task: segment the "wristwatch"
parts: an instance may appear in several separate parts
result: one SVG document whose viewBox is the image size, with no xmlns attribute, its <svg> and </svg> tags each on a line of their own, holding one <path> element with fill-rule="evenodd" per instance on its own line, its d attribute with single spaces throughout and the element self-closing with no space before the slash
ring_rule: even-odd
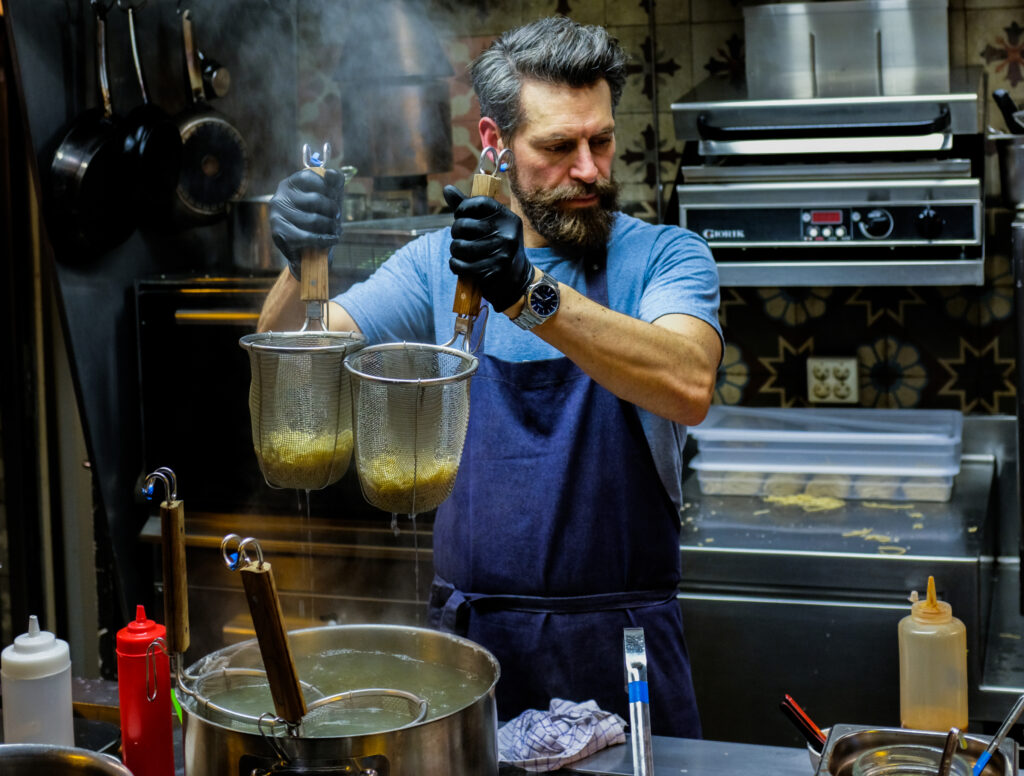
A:
<svg viewBox="0 0 1024 776">
<path fill-rule="evenodd" d="M 541 279 L 529 286 L 525 293 L 525 299 L 521 312 L 511 320 L 523 330 L 529 330 L 542 323 L 555 314 L 559 308 L 560 298 L 558 283 L 550 274 L 544 273 Z"/>
</svg>

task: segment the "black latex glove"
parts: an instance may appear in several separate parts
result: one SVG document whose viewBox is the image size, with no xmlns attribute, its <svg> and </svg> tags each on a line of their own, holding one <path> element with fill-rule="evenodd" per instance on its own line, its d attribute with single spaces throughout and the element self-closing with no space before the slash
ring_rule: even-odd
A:
<svg viewBox="0 0 1024 776">
<path fill-rule="evenodd" d="M 327 169 L 323 177 L 309 169 L 303 169 L 289 176 L 280 182 L 269 206 L 269 220 L 273 242 L 281 250 L 288 262 L 292 275 L 298 279 L 300 274 L 300 262 L 303 249 L 311 248 L 330 249 L 338 242 L 342 231 L 341 203 L 345 181 L 344 175 L 336 169 Z"/>
<path fill-rule="evenodd" d="M 455 274 L 477 286 L 485 299 L 499 312 L 506 310 L 522 297 L 533 278 L 534 269 L 525 253 L 522 222 L 518 216 L 492 198 L 482 196 L 467 198 L 454 186 L 448 185 L 443 190 L 444 198 L 453 211 L 455 219 L 452 228 L 452 237 L 450 267 Z"/>
</svg>

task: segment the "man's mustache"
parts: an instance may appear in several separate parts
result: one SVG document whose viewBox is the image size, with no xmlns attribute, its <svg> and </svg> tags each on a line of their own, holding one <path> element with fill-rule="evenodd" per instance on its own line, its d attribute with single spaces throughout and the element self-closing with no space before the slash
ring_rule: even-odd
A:
<svg viewBox="0 0 1024 776">
<path fill-rule="evenodd" d="M 540 190 L 533 192 L 531 198 L 539 204 L 548 205 L 555 205 L 563 202 L 596 195 L 600 198 L 617 192 L 617 185 L 609 179 L 602 179 L 589 184 L 584 183 L 564 184 L 550 190 Z"/>
</svg>

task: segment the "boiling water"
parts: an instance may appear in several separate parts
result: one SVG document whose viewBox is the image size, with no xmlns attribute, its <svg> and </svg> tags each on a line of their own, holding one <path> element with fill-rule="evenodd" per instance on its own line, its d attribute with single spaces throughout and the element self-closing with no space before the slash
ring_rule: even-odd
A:
<svg viewBox="0 0 1024 776">
<path fill-rule="evenodd" d="M 491 680 L 462 669 L 425 661 L 402 654 L 354 649 L 325 650 L 315 657 L 296 657 L 296 666 L 303 683 L 303 694 L 308 704 L 318 698 L 358 689 L 375 688 L 395 689 L 415 694 L 429 703 L 425 722 L 469 706 L 488 690 Z M 308 737 L 328 737 L 360 735 L 382 732 L 406 725 L 412 720 L 408 714 L 384 709 L 350 709 L 340 704 L 327 704 L 310 712 L 303 721 L 299 734 Z M 197 692 L 219 706 L 256 718 L 265 712 L 273 716 L 274 707 L 269 688 L 260 677 L 225 678 L 217 672 L 197 687 Z M 212 712 L 202 714 L 235 728 L 256 731 L 256 725 L 227 720 Z M 183 698 L 185 705 L 195 712 L 197 704 L 193 699 Z"/>
</svg>

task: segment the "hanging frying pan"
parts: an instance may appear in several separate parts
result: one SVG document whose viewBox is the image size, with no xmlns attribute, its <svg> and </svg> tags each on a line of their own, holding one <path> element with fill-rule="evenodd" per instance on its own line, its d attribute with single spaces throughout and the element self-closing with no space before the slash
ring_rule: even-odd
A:
<svg viewBox="0 0 1024 776">
<path fill-rule="evenodd" d="M 127 12 L 133 63 L 143 102 L 131 110 L 125 118 L 125 153 L 133 160 L 137 173 L 138 192 L 141 206 L 140 219 L 151 220 L 165 211 L 177 186 L 181 167 L 182 142 L 177 123 L 162 109 L 150 101 L 148 88 L 140 57 L 134 13 L 145 5 L 146 0 L 117 0 L 119 8 Z"/>
<path fill-rule="evenodd" d="M 224 215 L 229 202 L 239 199 L 245 191 L 248 173 L 248 157 L 246 145 L 238 130 L 221 114 L 211 107 L 205 100 L 203 81 L 197 58 L 190 10 L 183 10 L 181 16 L 185 59 L 192 103 L 177 120 L 183 144 L 182 164 L 177 187 L 176 207 L 185 219 L 195 223 L 209 222 Z"/>
<path fill-rule="evenodd" d="M 81 249 L 91 253 L 102 253 L 124 242 L 136 228 L 138 205 L 131 159 L 124 154 L 125 132 L 122 123 L 113 113 L 108 82 L 106 56 L 106 15 L 114 1 L 90 0 L 96 19 L 96 51 L 102 107 L 91 108 L 76 118 L 57 149 L 50 167 L 50 193 L 52 222 L 51 237 L 68 250 L 57 252 L 63 260 L 79 255 Z"/>
</svg>

